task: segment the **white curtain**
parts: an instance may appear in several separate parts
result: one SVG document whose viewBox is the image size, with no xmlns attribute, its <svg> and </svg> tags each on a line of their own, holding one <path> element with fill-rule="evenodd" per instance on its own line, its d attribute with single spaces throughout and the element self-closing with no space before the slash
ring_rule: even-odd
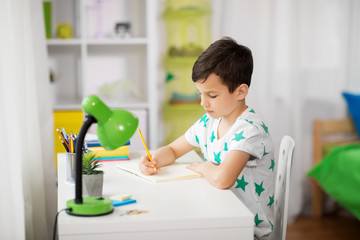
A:
<svg viewBox="0 0 360 240">
<path fill-rule="evenodd" d="M 0 139 L 0 164 L 1 168 L 0 181 L 1 190 L 0 205 L 0 239 L 50 239 L 57 205 L 56 172 L 54 165 L 52 127 L 53 123 L 49 90 L 50 86 L 48 75 L 42 4 L 41 0 L 0 0 Z"/>
<path fill-rule="evenodd" d="M 312 123 L 314 119 L 341 118 L 347 116 L 347 108 L 341 93 L 344 89 L 360 93 L 360 27 L 360 2 L 355 0 L 230 0 L 224 1 L 213 0 L 214 6 L 213 19 L 213 40 L 218 39 L 224 36 L 230 36 L 252 49 L 254 58 L 254 72 L 247 103 L 259 111 L 268 122 L 275 145 L 278 146 L 283 135 L 289 134 L 295 139 L 296 143 L 292 175 L 289 218 L 291 222 L 299 213 L 311 213 L 311 187 L 310 182 L 306 177 L 306 172 L 312 167 Z"/>
</svg>

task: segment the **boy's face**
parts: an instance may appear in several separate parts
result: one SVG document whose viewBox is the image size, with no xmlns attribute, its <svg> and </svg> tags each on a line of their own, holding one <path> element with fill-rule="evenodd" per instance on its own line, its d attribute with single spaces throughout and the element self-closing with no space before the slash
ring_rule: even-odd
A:
<svg viewBox="0 0 360 240">
<path fill-rule="evenodd" d="M 195 82 L 195 84 L 201 96 L 201 105 L 212 118 L 218 118 L 220 117 L 225 118 L 237 115 L 241 109 L 242 100 L 246 97 L 240 93 L 240 89 L 238 88 L 232 93 L 230 93 L 227 86 L 223 84 L 221 78 L 215 74 L 210 74 L 205 82 L 201 79 Z"/>
</svg>

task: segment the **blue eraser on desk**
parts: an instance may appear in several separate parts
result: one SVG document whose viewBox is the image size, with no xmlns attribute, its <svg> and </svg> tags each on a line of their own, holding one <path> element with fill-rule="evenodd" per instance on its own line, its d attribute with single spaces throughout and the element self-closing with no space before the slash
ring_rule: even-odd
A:
<svg viewBox="0 0 360 240">
<path fill-rule="evenodd" d="M 120 201 L 116 200 L 112 200 L 113 202 L 113 206 L 115 207 L 129 204 L 134 203 L 136 203 L 136 200 L 134 199 L 125 199 L 127 200 Z"/>
</svg>

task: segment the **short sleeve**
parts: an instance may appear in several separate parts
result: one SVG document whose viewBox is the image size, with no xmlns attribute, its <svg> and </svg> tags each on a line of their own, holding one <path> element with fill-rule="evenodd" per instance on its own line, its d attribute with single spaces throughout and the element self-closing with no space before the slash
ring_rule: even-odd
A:
<svg viewBox="0 0 360 240">
<path fill-rule="evenodd" d="M 264 152 L 263 134 L 261 130 L 259 130 L 257 126 L 251 124 L 245 121 L 239 121 L 236 128 L 234 129 L 233 134 L 228 145 L 229 151 L 234 150 L 239 150 L 247 153 L 251 155 L 251 159 L 259 159 L 263 156 Z"/>
</svg>

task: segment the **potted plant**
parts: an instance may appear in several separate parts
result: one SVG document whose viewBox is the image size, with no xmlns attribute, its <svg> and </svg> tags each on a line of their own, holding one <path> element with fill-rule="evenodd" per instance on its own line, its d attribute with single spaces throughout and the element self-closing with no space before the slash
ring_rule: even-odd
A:
<svg viewBox="0 0 360 240">
<path fill-rule="evenodd" d="M 83 196 L 96 196 L 101 197 L 102 195 L 103 183 L 103 177 L 104 173 L 102 170 L 98 170 L 101 165 L 97 159 L 96 161 L 96 157 L 94 153 L 89 152 L 83 154 L 82 171 L 82 182 Z"/>
</svg>

